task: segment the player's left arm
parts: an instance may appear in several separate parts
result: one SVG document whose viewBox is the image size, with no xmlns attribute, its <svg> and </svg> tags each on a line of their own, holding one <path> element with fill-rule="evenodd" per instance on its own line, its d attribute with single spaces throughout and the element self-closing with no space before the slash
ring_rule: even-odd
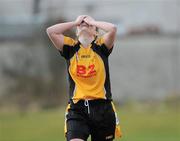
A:
<svg viewBox="0 0 180 141">
<path fill-rule="evenodd" d="M 104 42 L 108 49 L 111 49 L 113 47 L 116 36 L 117 28 L 114 24 L 106 22 L 100 21 L 96 21 L 92 18 L 89 16 L 88 16 L 83 20 L 86 22 L 90 25 L 95 26 L 98 28 L 99 28 L 106 32 L 103 36 Z"/>
</svg>

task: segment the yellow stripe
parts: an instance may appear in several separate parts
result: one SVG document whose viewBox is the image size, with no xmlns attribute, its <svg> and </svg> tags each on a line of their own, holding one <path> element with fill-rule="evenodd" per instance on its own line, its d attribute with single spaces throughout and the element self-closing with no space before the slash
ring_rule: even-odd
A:
<svg viewBox="0 0 180 141">
<path fill-rule="evenodd" d="M 118 118 L 117 115 L 115 106 L 113 102 L 111 102 L 113 109 L 115 113 L 116 119 L 116 125 L 115 134 L 115 138 L 119 138 L 122 137 L 122 133 L 121 128 L 119 124 L 119 122 L 117 118 Z"/>
<path fill-rule="evenodd" d="M 75 40 L 69 37 L 64 36 L 64 45 L 74 46 L 76 42 Z"/>
<path fill-rule="evenodd" d="M 101 46 L 104 42 L 104 38 L 103 37 L 101 37 L 99 38 L 94 42 L 98 45 Z"/>
<path fill-rule="evenodd" d="M 70 104 L 68 104 L 66 108 L 65 115 L 65 117 L 64 130 L 65 135 L 67 132 L 67 121 L 66 116 L 68 113 L 68 109 L 70 109 Z"/>
</svg>

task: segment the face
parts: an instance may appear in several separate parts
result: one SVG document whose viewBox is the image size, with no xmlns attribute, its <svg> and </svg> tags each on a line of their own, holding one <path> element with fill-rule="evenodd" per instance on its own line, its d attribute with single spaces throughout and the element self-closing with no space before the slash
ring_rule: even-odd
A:
<svg viewBox="0 0 180 141">
<path fill-rule="evenodd" d="M 77 36 L 79 36 L 83 34 L 83 33 L 88 34 L 91 36 L 95 36 L 96 34 L 96 27 L 95 26 L 91 26 L 86 23 L 87 22 L 83 22 L 80 24 L 81 25 L 77 27 Z"/>
</svg>

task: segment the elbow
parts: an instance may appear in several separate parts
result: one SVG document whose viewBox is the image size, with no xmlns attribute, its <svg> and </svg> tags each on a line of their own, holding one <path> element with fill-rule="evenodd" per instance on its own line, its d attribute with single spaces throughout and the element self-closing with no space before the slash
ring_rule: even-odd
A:
<svg viewBox="0 0 180 141">
<path fill-rule="evenodd" d="M 46 33 L 49 35 L 53 33 L 52 32 L 50 28 L 50 27 L 46 29 Z"/>
<path fill-rule="evenodd" d="M 55 30 L 51 27 L 49 27 L 46 29 L 46 33 L 49 35 L 51 35 L 56 34 Z"/>
</svg>

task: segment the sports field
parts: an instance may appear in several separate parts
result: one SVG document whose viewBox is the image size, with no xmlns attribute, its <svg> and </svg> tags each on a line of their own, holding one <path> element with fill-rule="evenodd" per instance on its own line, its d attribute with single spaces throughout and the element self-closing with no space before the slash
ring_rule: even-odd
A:
<svg viewBox="0 0 180 141">
<path fill-rule="evenodd" d="M 28 113 L 24 115 L 21 115 L 17 113 L 0 113 L 0 141 L 66 141 L 63 134 L 64 118 L 64 108 L 60 108 L 55 110 L 48 110 L 40 112 L 34 112 Z M 178 119 L 178 115 L 177 111 L 171 110 L 167 110 L 159 112 L 158 111 L 154 112 L 153 110 L 149 111 L 137 111 L 129 110 L 126 107 L 118 111 L 123 132 L 123 136 L 122 141 L 180 141 L 180 120 Z"/>
</svg>

